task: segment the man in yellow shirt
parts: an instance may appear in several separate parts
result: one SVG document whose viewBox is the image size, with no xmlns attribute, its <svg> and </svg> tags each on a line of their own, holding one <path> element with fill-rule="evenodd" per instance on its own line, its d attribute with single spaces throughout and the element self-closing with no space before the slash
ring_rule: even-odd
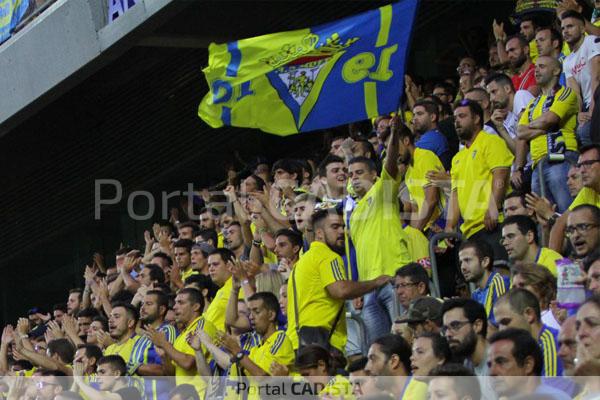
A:
<svg viewBox="0 0 600 400">
<path fill-rule="evenodd" d="M 173 270 L 170 274 L 170 276 L 172 287 L 179 289 L 183 288 L 185 279 L 191 276 L 200 273 L 192 268 L 192 264 L 191 253 L 194 242 L 188 239 L 181 239 L 174 243 L 174 260 L 175 262 Z"/>
<path fill-rule="evenodd" d="M 219 331 L 225 331 L 225 318 L 227 306 L 232 286 L 232 280 L 231 273 L 229 269 L 229 264 L 235 260 L 235 256 L 231 250 L 223 248 L 219 248 L 208 254 L 208 258 L 209 274 L 213 282 L 220 287 L 213 300 L 204 314 L 204 318 L 212 323 Z"/>
<path fill-rule="evenodd" d="M 555 222 L 552 228 L 550 236 L 549 247 L 558 252 L 562 252 L 565 238 L 565 229 L 567 222 L 568 215 L 574 208 L 584 204 L 593 205 L 600 208 L 600 144 L 593 144 L 581 148 L 577 166 L 581 174 L 583 187 L 566 212 L 561 215 L 556 214 Z"/>
<path fill-rule="evenodd" d="M 521 116 L 517 130 L 517 134 L 520 139 L 528 141 L 533 162 L 532 188 L 535 193 L 541 195 L 542 178 L 546 189 L 546 195 L 551 202 L 556 204 L 559 212 L 564 212 L 572 201 L 567 182 L 568 171 L 571 165 L 576 163 L 577 155 L 577 141 L 575 133 L 579 104 L 576 92 L 559 84 L 561 69 L 560 63 L 557 59 L 546 56 L 539 56 L 535 68 L 535 76 L 542 93 L 528 104 Z M 523 167 L 525 161 L 521 155 L 517 154 L 517 168 Z M 546 160 L 542 166 L 542 177 L 537 166 L 542 160 Z"/>
<path fill-rule="evenodd" d="M 463 220 L 461 227 L 462 234 L 468 239 L 476 241 L 480 240 L 488 243 L 494 249 L 494 260 L 507 260 L 507 254 L 499 242 L 501 234 L 498 223 L 503 221 L 502 208 L 505 196 L 509 190 L 508 179 L 511 166 L 514 158 L 503 139 L 496 135 L 490 134 L 482 130 L 483 120 L 483 111 L 477 103 L 469 100 L 463 100 L 454 111 L 456 132 L 466 147 L 455 155 L 452 161 L 451 178 L 451 193 L 448 209 L 447 222 L 445 230 L 453 233 L 457 227 L 461 216 Z"/>
<path fill-rule="evenodd" d="M 556 277 L 557 273 L 556 261 L 563 259 L 562 255 L 548 248 L 542 247 L 538 245 L 538 240 L 537 225 L 531 218 L 521 215 L 515 215 L 506 218 L 503 224 L 502 231 L 502 243 L 508 253 L 509 259 L 512 263 L 518 262 L 533 263 L 541 265 L 545 267 Z"/>
<path fill-rule="evenodd" d="M 299 261 L 293 269 L 288 282 L 288 300 L 287 309 L 288 323 L 287 334 L 295 350 L 302 345 L 311 343 L 300 343 L 298 332 L 302 327 L 319 327 L 329 332 L 329 344 L 343 353 L 347 340 L 344 306 L 344 300 L 350 299 L 361 296 L 389 283 L 391 276 L 382 275 L 372 280 L 358 282 L 347 280 L 341 255 L 344 251 L 344 226 L 341 212 L 336 209 L 321 209 L 316 211 L 312 218 L 315 239 L 311 244 L 309 250 L 301 256 Z"/>
<path fill-rule="evenodd" d="M 113 355 L 120 355 L 127 364 L 130 360 L 133 348 L 136 342 L 141 337 L 135 334 L 138 317 L 138 312 L 131 304 L 125 303 L 115 303 L 112 308 L 109 319 L 109 332 L 111 337 L 115 342 L 107 347 L 104 352 L 104 356 Z"/>
<path fill-rule="evenodd" d="M 351 212 L 347 229 L 348 239 L 354 244 L 358 277 L 352 277 L 361 281 L 369 281 L 383 274 L 392 276 L 398 268 L 411 262 L 412 258 L 408 251 L 408 237 L 402 228 L 399 207 L 398 194 L 402 176 L 397 162 L 399 154 L 399 136 L 400 124 L 396 116 L 392 120 L 387 150 L 387 155 L 381 175 L 378 179 L 373 162 L 365 158 L 355 158 L 349 161 L 349 174 L 353 188 L 357 198 L 354 208 L 350 210 L 346 207 L 346 213 Z M 362 317 L 367 327 L 367 337 L 369 342 L 390 331 L 393 320 L 396 314 L 394 292 L 391 284 L 365 295 Z"/>
</svg>

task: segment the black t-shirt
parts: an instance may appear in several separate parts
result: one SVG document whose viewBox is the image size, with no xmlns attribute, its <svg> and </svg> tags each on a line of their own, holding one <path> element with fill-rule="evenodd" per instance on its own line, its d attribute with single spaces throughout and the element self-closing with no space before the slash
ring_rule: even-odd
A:
<svg viewBox="0 0 600 400">
<path fill-rule="evenodd" d="M 142 398 L 140 393 L 136 388 L 132 387 L 126 387 L 118 390 L 113 393 L 120 395 L 118 396 L 120 396 L 122 400 L 142 400 Z"/>
</svg>

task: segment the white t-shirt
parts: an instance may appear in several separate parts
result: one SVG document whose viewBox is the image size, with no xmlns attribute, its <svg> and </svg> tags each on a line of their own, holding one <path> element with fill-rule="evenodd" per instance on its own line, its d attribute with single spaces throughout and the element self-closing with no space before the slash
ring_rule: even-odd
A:
<svg viewBox="0 0 600 400">
<path fill-rule="evenodd" d="M 563 67 L 566 79 L 573 77 L 580 86 L 582 98 L 587 110 L 593 97 L 591 79 L 591 59 L 600 54 L 600 37 L 589 35 L 585 37 L 583 42 L 579 49 L 567 56 L 563 62 Z M 595 40 L 599 40 L 598 44 Z"/>
<path fill-rule="evenodd" d="M 513 109 L 508 112 L 503 124 L 505 128 L 509 134 L 511 138 L 516 139 L 517 137 L 517 127 L 519 122 L 520 116 L 522 112 L 534 97 L 528 90 L 518 90 L 515 94 L 513 101 Z"/>
</svg>

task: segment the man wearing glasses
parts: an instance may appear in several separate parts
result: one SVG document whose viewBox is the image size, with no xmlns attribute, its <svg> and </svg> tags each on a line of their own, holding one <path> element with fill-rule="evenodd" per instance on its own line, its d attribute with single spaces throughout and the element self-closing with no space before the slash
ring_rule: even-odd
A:
<svg viewBox="0 0 600 400">
<path fill-rule="evenodd" d="M 600 209 L 594 205 L 584 204 L 576 207 L 569 213 L 565 233 L 569 240 L 574 252 L 573 256 L 577 259 L 581 259 L 585 257 L 600 246 Z"/>
<path fill-rule="evenodd" d="M 551 229 L 549 247 L 558 252 L 562 252 L 566 230 L 568 217 L 578 206 L 586 204 L 595 206 L 596 208 L 600 208 L 600 144 L 593 144 L 581 148 L 577 167 L 581 175 L 583 187 L 577 196 L 571 204 L 568 211 L 561 216 L 557 214 L 550 218 L 550 222 L 556 221 Z M 599 234 L 597 230 L 591 233 Z M 581 222 L 591 222 L 589 220 Z"/>
</svg>

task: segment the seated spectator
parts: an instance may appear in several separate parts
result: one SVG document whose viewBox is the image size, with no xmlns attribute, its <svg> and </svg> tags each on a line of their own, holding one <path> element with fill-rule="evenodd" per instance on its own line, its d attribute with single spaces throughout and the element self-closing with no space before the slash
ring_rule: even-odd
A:
<svg viewBox="0 0 600 400">
<path fill-rule="evenodd" d="M 477 87 L 468 91 L 465 95 L 465 99 L 477 102 L 483 110 L 484 114 L 484 121 L 483 130 L 489 133 L 498 134 L 493 121 L 491 121 L 491 104 L 489 95 L 486 90 L 479 87 Z"/>
<path fill-rule="evenodd" d="M 230 268 L 235 260 L 235 256 L 230 249 L 218 248 L 209 254 L 208 261 L 210 277 L 215 284 L 220 287 L 215 296 L 212 302 L 204 314 L 205 319 L 211 322 L 218 330 L 225 331 L 225 312 L 232 287 L 232 276 Z"/>
<path fill-rule="evenodd" d="M 582 259 L 591 253 L 600 246 L 600 208 L 588 204 L 584 204 L 576 207 L 569 212 L 566 225 L 565 233 L 568 238 L 573 249 L 573 258 L 578 259 Z"/>
<path fill-rule="evenodd" d="M 561 400 L 570 398 L 567 394 L 561 391 L 543 384 L 540 377 L 543 367 L 543 352 L 527 330 L 510 328 L 495 333 L 490 339 L 488 358 L 489 370 L 493 380 L 494 389 L 499 397 L 505 397 L 509 398 L 519 396 L 543 395 L 545 398 Z"/>
<path fill-rule="evenodd" d="M 200 400 L 198 394 L 193 386 L 189 384 L 183 384 L 174 388 L 169 394 L 168 399 L 171 400 Z"/>
<path fill-rule="evenodd" d="M 541 265 L 545 267 L 556 277 L 557 273 L 556 261 L 563 259 L 562 255 L 548 248 L 539 246 L 537 227 L 534 221 L 528 217 L 518 215 L 509 217 L 505 220 L 502 226 L 502 243 L 506 250 L 511 263 L 521 262 Z"/>
<path fill-rule="evenodd" d="M 346 369 L 349 375 L 349 380 L 352 387 L 352 395 L 359 399 L 376 394 L 379 391 L 376 387 L 374 378 L 368 375 L 365 370 L 366 365 L 368 361 L 368 357 L 363 357 L 350 363 Z"/>
<path fill-rule="evenodd" d="M 78 363 L 82 364 L 82 371 L 84 375 L 90 378 L 95 375 L 97 369 L 98 361 L 103 357 L 102 351 L 98 346 L 94 345 L 86 344 L 82 344 L 84 345 L 79 345 L 73 359 L 73 365 Z"/>
<path fill-rule="evenodd" d="M 469 240 L 462 243 L 459 249 L 459 256 L 460 268 L 466 282 L 475 283 L 476 289 L 470 296 L 484 307 L 490 321 L 495 323 L 493 307 L 499 297 L 506 293 L 510 286 L 510 280 L 497 272 L 493 271 L 494 256 L 492 248 L 485 242 L 478 242 L 473 240 Z"/>
<path fill-rule="evenodd" d="M 428 395 L 430 400 L 442 400 L 446 399 L 467 400 L 471 400 L 480 399 L 482 394 L 478 380 L 474 376 L 471 370 L 459 364 L 448 363 L 437 367 L 430 371 L 429 376 Z"/>
<path fill-rule="evenodd" d="M 583 268 L 587 275 L 587 289 L 592 292 L 593 295 L 600 295 L 600 249 L 596 249 L 586 257 L 583 261 Z"/>
<path fill-rule="evenodd" d="M 139 316 L 137 309 L 126 303 L 113 303 L 109 322 L 109 333 L 114 342 L 105 349 L 104 356 L 117 355 L 127 362 L 129 362 L 136 341 L 140 338 L 135 331 Z"/>
<path fill-rule="evenodd" d="M 580 169 L 575 165 L 571 165 L 567 175 L 567 185 L 570 194 L 573 199 L 575 199 L 583 187 L 583 184 Z"/>
<path fill-rule="evenodd" d="M 534 216 L 534 213 L 532 209 L 527 207 L 525 195 L 521 192 L 517 191 L 514 191 L 507 195 L 505 199 L 503 208 L 504 212 L 504 216 L 508 218 L 514 215 L 522 215 L 530 217 L 530 218 Z"/>
<path fill-rule="evenodd" d="M 348 379 L 336 373 L 335 362 L 327 350 L 317 345 L 309 345 L 299 350 L 295 363 L 296 368 L 302 376 L 316 388 L 320 389 L 317 395 L 321 397 L 326 396 L 331 396 L 337 398 L 348 398 L 352 396 L 352 387 Z"/>
<path fill-rule="evenodd" d="M 424 377 L 428 376 L 433 369 L 447 363 L 451 360 L 451 353 L 446 339 L 438 334 L 430 332 L 425 332 L 416 336 L 412 345 L 411 366 L 411 374 L 418 380 L 425 381 Z"/>
<path fill-rule="evenodd" d="M 577 355 L 577 345 L 576 338 L 577 334 L 576 329 L 576 316 L 571 316 L 564 321 L 560 327 L 558 342 L 559 345 L 558 354 L 563 366 L 563 377 L 571 377 L 575 376 L 576 368 L 575 362 Z M 581 385 L 573 379 L 565 378 L 563 380 L 565 384 L 562 389 L 573 398 L 577 396 L 581 390 Z"/>
<path fill-rule="evenodd" d="M 537 339 L 540 348 L 543 354 L 543 363 L 541 372 L 543 377 L 554 377 L 562 375 L 562 364 L 557 356 L 558 344 L 558 331 L 544 324 L 541 320 L 540 304 L 534 294 L 525 289 L 514 288 L 499 299 L 494 308 L 500 331 L 510 328 L 516 328 L 528 331 L 532 337 Z"/>
<path fill-rule="evenodd" d="M 400 308 L 400 314 L 406 313 L 409 308 L 410 303 L 414 300 L 423 296 L 429 295 L 429 278 L 425 269 L 421 264 L 415 263 L 409 263 L 396 270 L 394 281 L 395 292 Z"/>
<path fill-rule="evenodd" d="M 83 379 L 83 366 L 81 363 L 74 365 L 74 377 L 76 386 L 89 400 L 141 400 L 142 396 L 136 388 L 128 386 L 128 381 L 124 378 L 127 374 L 126 362 L 119 355 L 109 355 L 98 360 L 97 378 L 98 390 L 93 387 Z"/>
<path fill-rule="evenodd" d="M 415 336 L 425 333 L 439 334 L 442 323 L 442 314 L 441 314 L 443 303 L 435 298 L 426 296 L 428 297 L 422 297 L 412 300 L 404 317 L 396 321 L 396 323 L 407 323 L 413 332 Z"/>
<path fill-rule="evenodd" d="M 177 228 L 178 230 L 178 239 L 180 240 L 185 239 L 189 240 L 193 240 L 196 234 L 199 229 L 199 227 L 196 223 L 189 221 L 178 224 Z"/>
</svg>

